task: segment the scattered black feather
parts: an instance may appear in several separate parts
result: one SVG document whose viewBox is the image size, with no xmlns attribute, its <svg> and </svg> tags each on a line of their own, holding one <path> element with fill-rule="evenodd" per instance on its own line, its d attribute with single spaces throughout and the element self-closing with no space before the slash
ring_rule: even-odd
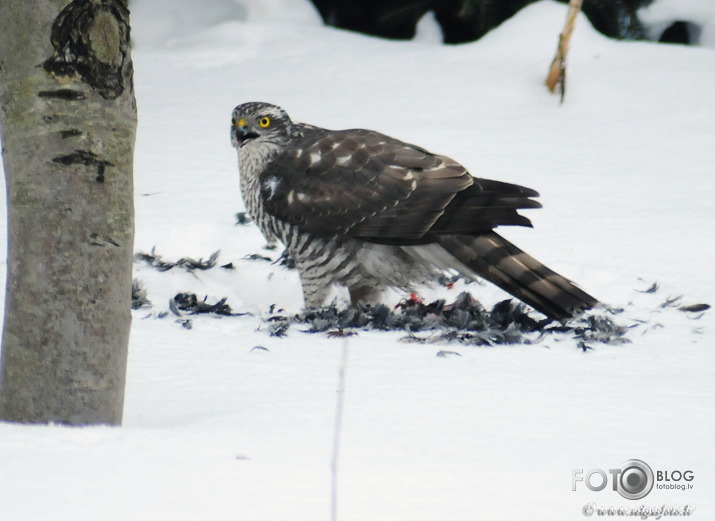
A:
<svg viewBox="0 0 715 521">
<path fill-rule="evenodd" d="M 231 262 L 228 263 L 220 266 L 223 269 L 230 270 L 234 270 L 235 268 L 234 264 Z"/>
<path fill-rule="evenodd" d="M 207 297 L 200 301 L 194 293 L 177 293 L 170 302 L 170 308 L 172 312 L 178 316 L 182 316 L 188 314 L 192 315 L 199 314 L 213 314 L 223 316 L 239 316 L 244 313 L 234 313 L 230 307 L 226 302 L 226 297 L 213 304 L 207 303 Z"/>
<path fill-rule="evenodd" d="M 177 266 L 181 267 L 189 271 L 200 270 L 207 270 L 215 267 L 217 259 L 221 251 L 216 251 L 205 261 L 201 258 L 197 260 L 190 258 L 182 258 L 177 261 Z"/>
<path fill-rule="evenodd" d="M 287 317 L 278 315 L 274 315 L 267 319 L 268 325 L 268 331 L 270 336 L 281 337 L 285 336 L 287 331 L 290 326 L 291 320 Z"/>
<path fill-rule="evenodd" d="M 682 295 L 674 297 L 668 297 L 664 302 L 660 304 L 659 308 L 677 307 L 682 299 Z"/>
<path fill-rule="evenodd" d="M 235 225 L 246 225 L 251 223 L 252 219 L 250 218 L 246 212 L 239 212 L 235 214 L 236 221 Z"/>
<path fill-rule="evenodd" d="M 244 259 L 248 260 L 257 261 L 255 260 L 263 261 L 272 262 L 273 259 L 267 256 L 262 255 L 260 254 L 255 253 L 244 256 Z"/>
<path fill-rule="evenodd" d="M 572 329 L 576 338 L 580 339 L 584 342 L 596 342 L 606 344 L 619 344 L 631 342 L 625 337 L 628 331 L 632 326 L 628 327 L 620 325 L 610 318 L 604 315 L 586 315 L 575 320 Z"/>
<path fill-rule="evenodd" d="M 142 282 L 135 278 L 132 283 L 132 309 L 138 309 L 151 307 L 151 303 L 147 296 L 147 291 Z"/>
<path fill-rule="evenodd" d="M 192 319 L 181 319 L 176 321 L 178 323 L 184 328 L 188 330 L 190 330 L 193 328 L 193 324 L 191 320 Z"/>
<path fill-rule="evenodd" d="M 594 349 L 593 347 L 587 344 L 583 341 L 579 341 L 577 344 L 578 348 L 580 348 L 583 352 L 587 352 Z"/>
<path fill-rule="evenodd" d="M 343 329 L 339 329 L 334 331 L 329 331 L 327 332 L 327 336 L 331 338 L 339 338 L 353 336 L 358 334 L 357 332 L 353 331 L 347 331 Z"/>
<path fill-rule="evenodd" d="M 287 248 L 283 250 L 283 251 L 279 258 L 273 264 L 278 264 L 289 269 L 295 269 L 296 267 L 295 261 L 289 252 Z"/>
<path fill-rule="evenodd" d="M 167 271 L 175 267 L 179 267 L 191 272 L 197 270 L 207 270 L 216 266 L 216 262 L 221 250 L 215 252 L 205 261 L 201 258 L 197 260 L 187 257 L 182 258 L 175 262 L 164 261 L 161 256 L 155 252 L 155 247 L 149 253 L 138 252 L 135 256 L 135 260 L 145 262 L 159 271 Z"/>
<path fill-rule="evenodd" d="M 601 309 L 612 315 L 616 315 L 624 313 L 625 309 L 626 308 L 620 307 L 615 307 L 607 305 L 602 303 L 599 307 Z"/>
<path fill-rule="evenodd" d="M 436 282 L 441 286 L 446 287 L 451 289 L 454 285 L 458 281 L 463 279 L 462 275 L 455 274 L 457 275 L 448 275 L 444 273 L 439 273 L 436 277 Z M 472 279 L 464 279 L 466 283 L 472 282 Z"/>
<path fill-rule="evenodd" d="M 177 263 L 166 262 L 161 260 L 161 258 L 157 253 L 156 255 L 154 247 L 150 253 L 139 252 L 134 255 L 135 261 L 141 261 L 145 262 L 151 266 L 159 271 L 167 271 L 175 267 Z"/>
<path fill-rule="evenodd" d="M 700 304 L 695 304 L 683 306 L 680 306 L 678 309 L 685 312 L 703 312 L 710 309 L 711 305 L 704 303 L 698 303 Z"/>
<path fill-rule="evenodd" d="M 635 290 L 641 293 L 654 293 L 658 291 L 659 289 L 659 285 L 655 281 L 650 287 L 644 290 Z"/>
<path fill-rule="evenodd" d="M 262 351 L 269 352 L 269 349 L 263 346 L 257 345 L 250 349 L 251 352 L 256 351 Z"/>
<path fill-rule="evenodd" d="M 457 352 L 453 351 L 443 350 L 441 350 L 436 353 L 437 358 L 438 357 L 445 358 L 447 357 L 454 356 L 461 356 L 461 354 Z"/>
</svg>

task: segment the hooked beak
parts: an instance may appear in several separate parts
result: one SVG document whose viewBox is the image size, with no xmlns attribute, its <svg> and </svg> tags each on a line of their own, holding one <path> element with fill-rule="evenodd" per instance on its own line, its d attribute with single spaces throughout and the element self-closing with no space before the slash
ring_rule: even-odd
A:
<svg viewBox="0 0 715 521">
<path fill-rule="evenodd" d="M 244 120 L 239 120 L 234 126 L 232 130 L 232 143 L 235 148 L 239 148 L 243 146 L 248 142 L 261 136 L 254 132 L 250 131 Z"/>
</svg>

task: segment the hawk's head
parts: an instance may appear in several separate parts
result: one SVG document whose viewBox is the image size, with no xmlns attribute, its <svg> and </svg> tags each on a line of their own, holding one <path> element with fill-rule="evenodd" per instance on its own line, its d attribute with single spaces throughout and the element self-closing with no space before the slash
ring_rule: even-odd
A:
<svg viewBox="0 0 715 521">
<path fill-rule="evenodd" d="M 271 104 L 260 102 L 249 102 L 237 106 L 232 114 L 231 142 L 235 148 L 239 149 L 254 141 L 260 141 L 265 143 L 284 144 L 296 131 L 287 113 L 281 108 Z"/>
</svg>

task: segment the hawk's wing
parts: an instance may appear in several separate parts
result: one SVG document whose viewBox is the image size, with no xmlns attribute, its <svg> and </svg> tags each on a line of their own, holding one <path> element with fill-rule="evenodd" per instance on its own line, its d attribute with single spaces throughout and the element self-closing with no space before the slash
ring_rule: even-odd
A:
<svg viewBox="0 0 715 521">
<path fill-rule="evenodd" d="M 303 135 L 267 165 L 260 177 L 261 195 L 265 210 L 279 219 L 298 226 L 303 230 L 321 236 L 348 235 L 376 242 L 411 244 L 432 242 L 438 234 L 477 234 L 505 224 L 529 226 L 531 221 L 517 213 L 516 209 L 541 207 L 539 203 L 531 199 L 539 193 L 525 187 L 472 177 L 461 165 L 447 157 L 432 154 L 423 149 L 369 130 L 330 131 L 303 125 Z"/>
</svg>

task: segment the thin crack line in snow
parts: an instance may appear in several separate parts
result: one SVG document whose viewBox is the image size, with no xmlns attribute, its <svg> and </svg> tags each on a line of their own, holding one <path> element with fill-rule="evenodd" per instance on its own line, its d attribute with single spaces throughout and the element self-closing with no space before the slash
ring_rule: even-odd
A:
<svg viewBox="0 0 715 521">
<path fill-rule="evenodd" d="M 345 337 L 342 346 L 338 377 L 338 387 L 333 438 L 333 443 L 331 465 L 331 521 L 337 521 L 338 499 L 338 471 L 343 412 L 344 403 L 345 383 L 349 350 L 349 341 Z"/>
</svg>

